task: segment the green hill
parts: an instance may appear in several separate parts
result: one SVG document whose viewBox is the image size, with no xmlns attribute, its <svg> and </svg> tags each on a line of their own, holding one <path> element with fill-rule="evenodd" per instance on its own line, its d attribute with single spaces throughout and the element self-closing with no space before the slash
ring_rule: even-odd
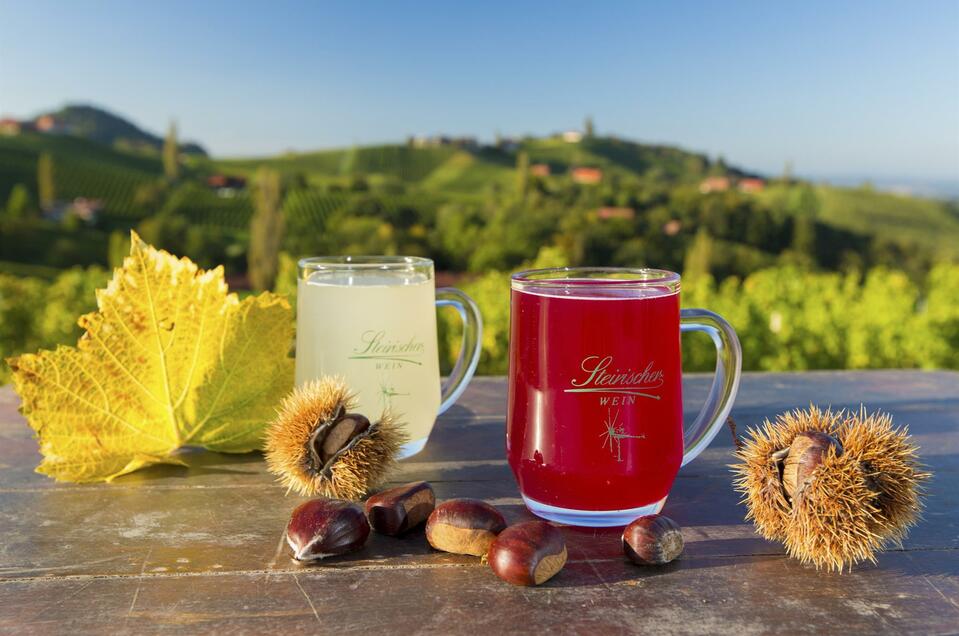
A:
<svg viewBox="0 0 959 636">
<path fill-rule="evenodd" d="M 959 206 L 954 202 L 877 191 L 870 188 L 845 188 L 823 185 L 811 187 L 804 184 L 773 184 L 758 196 L 771 209 L 789 213 L 811 213 L 822 223 L 838 228 L 877 238 L 890 243 L 926 248 L 936 257 L 959 258 Z M 815 194 L 807 206 L 797 203 L 805 190 Z"/>
<path fill-rule="evenodd" d="M 145 131 L 126 119 L 96 106 L 75 104 L 66 106 L 58 110 L 45 113 L 37 117 L 49 116 L 54 119 L 58 127 L 68 134 L 125 150 L 153 153 L 159 152 L 163 144 L 163 138 Z M 180 143 L 180 152 L 185 153 L 206 156 L 205 149 L 193 142 Z"/>
<path fill-rule="evenodd" d="M 210 168 L 229 172 L 250 175 L 260 166 L 268 166 L 286 175 L 301 174 L 305 176 L 334 177 L 349 176 L 353 174 L 374 175 L 387 175 L 411 182 L 421 180 L 457 152 L 451 147 L 416 148 L 405 145 L 379 145 L 373 146 L 336 149 L 305 153 L 289 153 L 276 157 L 267 157 L 218 160 L 209 163 Z"/>
<path fill-rule="evenodd" d="M 99 143 L 73 136 L 25 133 L 11 137 L 0 137 L 0 202 L 5 202 L 12 188 L 19 183 L 25 185 L 36 195 L 37 173 L 37 160 L 42 153 L 48 153 L 53 159 L 57 198 L 68 199 L 83 197 L 104 199 L 107 212 L 122 215 L 133 214 L 133 196 L 138 185 L 157 179 L 162 173 L 162 167 L 158 158 L 117 151 Z"/>
<path fill-rule="evenodd" d="M 907 240 L 932 249 L 944 255 L 959 256 L 959 210 L 956 205 L 936 200 L 881 192 L 863 188 L 852 189 L 820 186 L 815 189 L 820 202 L 819 218 L 833 225 L 867 234 L 871 233 L 893 242 Z"/>
<path fill-rule="evenodd" d="M 158 183 L 164 171 L 157 155 L 128 151 L 104 143 L 133 134 L 127 126 L 97 115 L 93 119 L 116 123 L 114 138 L 87 131 L 85 136 L 28 133 L 0 138 L 0 206 L 17 183 L 24 184 L 36 198 L 37 160 L 44 152 L 53 158 L 57 199 L 100 198 L 106 205 L 97 227 L 104 231 L 123 229 L 164 208 L 200 228 L 245 233 L 252 211 L 250 191 L 243 188 L 225 195 L 206 186 L 201 178 L 217 172 L 251 177 L 260 166 L 268 166 L 296 180 L 285 208 L 298 227 L 321 232 L 328 217 L 348 215 L 385 218 L 405 228 L 412 209 L 419 224 L 430 228 L 445 205 L 484 206 L 493 198 L 515 196 L 517 153 L 526 152 L 531 164 L 547 164 L 551 170 L 541 190 L 560 210 L 589 209 L 616 204 L 636 207 L 638 226 L 660 224 L 689 213 L 706 200 L 712 212 L 706 212 L 714 239 L 737 240 L 722 233 L 725 222 L 757 203 L 778 218 L 810 214 L 821 224 L 838 230 L 832 240 L 846 249 L 866 250 L 874 239 L 898 245 L 907 253 L 921 247 L 932 257 L 959 258 L 959 213 L 955 204 L 870 190 L 770 182 L 762 193 L 747 194 L 734 191 L 702 197 L 697 184 L 708 175 L 746 176 L 746 172 L 677 147 L 645 144 L 613 137 L 589 137 L 571 144 L 558 137 L 527 138 L 511 149 L 483 146 L 389 144 L 237 159 L 188 158 L 180 182 L 170 185 L 154 203 L 143 203 L 143 186 Z M 602 169 L 604 182 L 598 187 L 577 188 L 566 175 L 578 165 Z M 649 254 L 670 241 L 658 239 L 651 248 L 638 239 L 628 248 Z M 65 110 L 79 127 L 85 106 Z M 655 218 L 642 209 L 645 201 L 659 201 Z M 103 130 L 99 123 L 90 130 Z"/>
</svg>

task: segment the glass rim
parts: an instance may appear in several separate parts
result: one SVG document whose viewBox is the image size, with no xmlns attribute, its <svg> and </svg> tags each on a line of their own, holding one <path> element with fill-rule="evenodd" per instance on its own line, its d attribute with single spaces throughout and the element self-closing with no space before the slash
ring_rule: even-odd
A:
<svg viewBox="0 0 959 636">
<path fill-rule="evenodd" d="M 345 255 L 341 256 L 319 256 L 302 258 L 297 261 L 298 267 L 302 270 L 383 270 L 389 271 L 396 270 L 407 270 L 413 268 L 433 267 L 433 260 L 425 257 L 413 256 L 356 255 Z"/>
<path fill-rule="evenodd" d="M 526 270 L 514 273 L 511 277 L 511 288 L 521 290 L 529 288 L 548 289 L 564 288 L 569 289 L 633 289 L 647 287 L 666 287 L 671 291 L 679 291 L 681 275 L 669 270 L 650 268 L 588 267 L 555 267 L 550 268 Z"/>
</svg>

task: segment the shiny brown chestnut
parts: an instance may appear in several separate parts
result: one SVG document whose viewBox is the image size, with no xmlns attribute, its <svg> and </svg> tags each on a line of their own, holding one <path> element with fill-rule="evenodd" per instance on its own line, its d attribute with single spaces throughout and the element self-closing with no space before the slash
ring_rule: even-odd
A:
<svg viewBox="0 0 959 636">
<path fill-rule="evenodd" d="M 670 562 L 680 555 L 684 548 L 684 541 L 680 526 L 666 516 L 654 514 L 637 518 L 626 527 L 622 537 L 624 552 L 632 562 L 642 565 L 662 565 Z"/>
<path fill-rule="evenodd" d="M 425 522 L 435 508 L 435 497 L 431 485 L 423 480 L 388 489 L 371 496 L 365 503 L 365 509 L 370 524 L 374 530 L 382 534 L 397 536 Z"/>
<path fill-rule="evenodd" d="M 825 458 L 831 447 L 837 456 L 843 453 L 842 444 L 834 437 L 819 431 L 805 431 L 796 435 L 786 453 L 782 466 L 781 479 L 786 496 L 790 500 L 798 499 L 812 477 L 814 472 Z"/>
<path fill-rule="evenodd" d="M 485 555 L 494 539 L 506 526 L 505 518 L 496 508 L 480 500 L 462 498 L 449 500 L 437 506 L 428 519 L 426 527 L 427 540 L 433 548 L 447 552 L 480 556 Z"/>
<path fill-rule="evenodd" d="M 499 534 L 489 548 L 487 559 L 492 570 L 499 578 L 512 584 L 526 586 L 538 585 L 548 580 L 560 571 L 567 561 L 567 553 L 563 532 L 545 521 L 529 521 L 508 527 Z"/>
<path fill-rule="evenodd" d="M 362 510 L 351 502 L 340 500 L 319 498 L 308 501 L 294 509 L 286 530 L 286 539 L 293 552 L 294 558 L 300 561 L 309 561 L 359 550 L 366 542 L 370 533 L 370 526 Z"/>
</svg>

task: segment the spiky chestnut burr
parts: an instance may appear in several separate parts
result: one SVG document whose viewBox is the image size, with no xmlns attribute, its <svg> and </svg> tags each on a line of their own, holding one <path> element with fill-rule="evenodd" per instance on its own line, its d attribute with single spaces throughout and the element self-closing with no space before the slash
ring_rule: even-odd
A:
<svg viewBox="0 0 959 636">
<path fill-rule="evenodd" d="M 308 496 L 321 495 L 330 498 L 356 500 L 378 485 L 395 462 L 396 454 L 407 438 L 394 417 L 385 412 L 379 421 L 372 423 L 363 415 L 348 412 L 355 406 L 355 400 L 345 382 L 336 377 L 325 377 L 295 389 L 284 399 L 266 434 L 265 452 L 268 468 L 289 491 Z"/>
<path fill-rule="evenodd" d="M 774 422 L 765 421 L 761 428 L 750 431 L 736 455 L 741 462 L 731 467 L 736 475 L 734 483 L 759 534 L 768 539 L 782 542 L 789 555 L 817 567 L 840 572 L 864 560 L 876 562 L 876 553 L 888 545 L 899 543 L 921 516 L 923 484 L 931 475 L 919 464 L 916 447 L 911 443 L 907 429 L 894 427 L 891 416 L 883 413 L 824 411 L 812 406 L 808 409 L 779 414 Z"/>
</svg>

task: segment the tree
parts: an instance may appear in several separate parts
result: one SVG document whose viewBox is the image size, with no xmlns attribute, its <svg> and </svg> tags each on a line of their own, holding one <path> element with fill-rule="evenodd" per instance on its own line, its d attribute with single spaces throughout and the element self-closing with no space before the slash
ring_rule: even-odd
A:
<svg viewBox="0 0 959 636">
<path fill-rule="evenodd" d="M 23 219 L 33 215 L 36 209 L 30 193 L 28 189 L 25 185 L 18 183 L 13 187 L 8 198 L 5 210 L 5 216 L 9 219 Z"/>
<path fill-rule="evenodd" d="M 786 184 L 793 184 L 793 163 L 790 159 L 785 161 L 781 180 Z"/>
<path fill-rule="evenodd" d="M 810 215 L 799 215 L 794 218 L 793 229 L 792 248 L 797 254 L 807 256 L 812 260 L 814 260 L 816 244 L 816 232 L 815 221 Z"/>
<path fill-rule="evenodd" d="M 129 233 L 121 230 L 115 230 L 109 235 L 108 250 L 108 263 L 111 268 L 117 268 L 122 267 L 124 258 L 130 254 L 131 242 Z"/>
<path fill-rule="evenodd" d="M 705 228 L 701 227 L 697 232 L 691 245 L 685 254 L 683 276 L 688 279 L 697 278 L 702 277 L 709 274 L 711 270 L 713 247 L 713 239 Z"/>
<path fill-rule="evenodd" d="M 587 138 L 594 138 L 594 124 L 593 120 L 591 116 L 587 116 L 584 121 L 584 136 Z"/>
<path fill-rule="evenodd" d="M 285 229 L 285 223 L 282 207 L 282 193 L 281 178 L 278 171 L 262 166 L 257 172 L 254 181 L 254 205 L 255 209 L 250 226 L 250 245 L 248 253 L 248 273 L 252 288 L 259 290 L 272 290 L 277 275 L 279 254 Z"/>
<path fill-rule="evenodd" d="M 166 136 L 164 140 L 162 151 L 162 159 L 164 174 L 169 181 L 175 181 L 179 175 L 179 151 L 177 137 L 177 127 L 175 121 L 172 121 L 170 125 Z"/>
<path fill-rule="evenodd" d="M 53 205 L 56 199 L 56 192 L 53 159 L 49 153 L 43 153 L 38 157 L 37 168 L 37 175 L 38 193 L 41 207 L 45 208 Z"/>
<path fill-rule="evenodd" d="M 525 198 L 528 190 L 529 180 L 529 157 L 527 151 L 520 151 L 517 155 L 516 164 L 517 190 L 520 196 Z"/>
</svg>

